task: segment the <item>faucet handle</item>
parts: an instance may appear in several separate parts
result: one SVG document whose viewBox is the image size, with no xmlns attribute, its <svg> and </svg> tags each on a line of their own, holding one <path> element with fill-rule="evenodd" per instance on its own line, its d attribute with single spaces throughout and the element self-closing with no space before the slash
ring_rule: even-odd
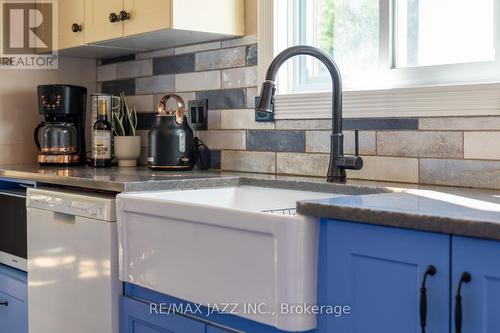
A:
<svg viewBox="0 0 500 333">
<path fill-rule="evenodd" d="M 359 155 L 359 130 L 355 130 L 354 132 L 355 138 L 355 152 L 354 156 L 340 156 L 336 161 L 337 168 L 338 167 L 344 169 L 356 170 L 360 170 L 363 166 L 363 160 Z"/>
<path fill-rule="evenodd" d="M 359 156 L 359 131 L 357 128 L 354 133 L 355 133 L 355 154 L 353 155 L 358 156 Z"/>
</svg>

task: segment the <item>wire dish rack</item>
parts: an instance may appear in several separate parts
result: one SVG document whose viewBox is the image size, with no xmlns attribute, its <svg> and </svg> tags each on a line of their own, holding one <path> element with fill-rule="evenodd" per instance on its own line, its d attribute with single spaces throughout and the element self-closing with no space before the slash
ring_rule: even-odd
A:
<svg viewBox="0 0 500 333">
<path fill-rule="evenodd" d="M 275 215 L 279 215 L 292 216 L 297 214 L 296 208 L 285 208 L 283 209 L 278 209 L 262 210 L 261 212 Z"/>
</svg>

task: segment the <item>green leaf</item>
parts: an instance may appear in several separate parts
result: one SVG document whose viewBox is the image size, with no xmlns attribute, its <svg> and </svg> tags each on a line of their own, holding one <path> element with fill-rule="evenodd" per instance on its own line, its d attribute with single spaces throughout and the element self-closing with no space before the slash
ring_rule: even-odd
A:
<svg viewBox="0 0 500 333">
<path fill-rule="evenodd" d="M 125 136 L 125 130 L 121 121 L 117 118 L 115 118 L 114 125 L 115 130 L 115 134 L 118 136 Z"/>
<path fill-rule="evenodd" d="M 136 136 L 137 119 L 137 115 L 135 107 L 129 108 L 127 103 L 125 94 L 122 91 L 120 94 L 120 105 L 119 110 L 113 113 L 113 121 L 115 129 L 116 136 Z"/>
<path fill-rule="evenodd" d="M 132 120 L 134 131 L 137 127 L 137 113 L 135 107 L 132 110 Z"/>
</svg>

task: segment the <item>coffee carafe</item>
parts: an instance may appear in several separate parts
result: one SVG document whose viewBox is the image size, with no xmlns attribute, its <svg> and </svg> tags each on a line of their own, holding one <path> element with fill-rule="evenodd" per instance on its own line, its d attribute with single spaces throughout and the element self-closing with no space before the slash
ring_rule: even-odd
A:
<svg viewBox="0 0 500 333">
<path fill-rule="evenodd" d="M 81 164 L 86 162 L 85 137 L 85 118 L 87 89 L 83 87 L 64 85 L 43 85 L 38 87 L 39 109 L 39 113 L 45 116 L 45 120 L 36 127 L 34 133 L 35 142 L 40 152 L 38 158 L 38 162 L 43 165 L 64 165 Z"/>
<path fill-rule="evenodd" d="M 36 127 L 34 135 L 37 146 L 41 153 L 52 155 L 68 155 L 76 154 L 78 151 L 77 147 L 78 145 L 78 135 L 76 127 L 72 123 L 64 122 L 48 122 L 50 123 L 43 122 Z"/>
</svg>

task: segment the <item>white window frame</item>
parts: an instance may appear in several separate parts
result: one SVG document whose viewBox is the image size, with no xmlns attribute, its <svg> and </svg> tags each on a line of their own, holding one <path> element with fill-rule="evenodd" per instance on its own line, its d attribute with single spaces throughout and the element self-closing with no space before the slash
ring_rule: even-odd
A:
<svg viewBox="0 0 500 333">
<path fill-rule="evenodd" d="M 496 61 L 494 67 L 484 63 L 459 64 L 397 69 L 391 69 L 400 87 L 391 89 L 391 78 L 386 78 L 387 87 L 377 89 L 344 91 L 344 117 L 349 118 L 380 117 L 426 117 L 449 116 L 483 116 L 500 115 L 500 62 Z M 326 92 L 310 93 L 280 94 L 276 96 L 275 119 L 331 119 L 331 92 Z M 279 50 L 286 47 L 287 38 L 277 38 L 285 33 L 275 18 L 277 2 L 286 0 L 258 0 L 259 81 L 263 81 L 268 66 Z M 387 23 L 390 19 L 387 14 L 393 0 L 381 0 L 381 29 L 391 29 Z M 294 62 L 290 61 L 279 74 L 278 83 L 286 92 L 291 79 L 287 74 Z M 452 69 L 455 76 L 442 80 L 435 79 L 424 86 L 416 86 L 422 82 L 422 77 L 439 77 L 436 73 Z M 381 48 L 391 49 L 392 34 L 387 32 L 380 35 L 389 37 L 380 41 Z M 390 52 L 381 52 L 380 57 L 382 64 L 389 67 L 393 60 Z M 500 34 L 500 20 L 495 19 L 495 32 Z M 495 6 L 495 17 L 499 18 L 500 6 Z"/>
</svg>

